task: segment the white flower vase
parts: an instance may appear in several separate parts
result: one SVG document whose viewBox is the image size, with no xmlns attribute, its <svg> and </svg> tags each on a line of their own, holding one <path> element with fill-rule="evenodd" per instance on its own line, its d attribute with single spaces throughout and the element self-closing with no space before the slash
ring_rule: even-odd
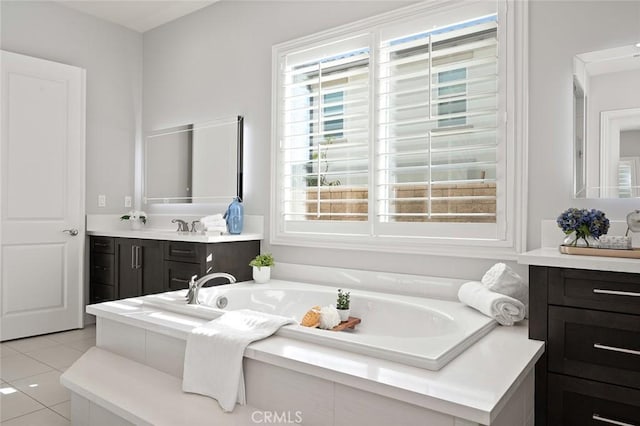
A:
<svg viewBox="0 0 640 426">
<path fill-rule="evenodd" d="M 257 283 L 261 284 L 263 283 L 267 283 L 270 279 L 271 271 L 271 267 L 267 266 L 258 267 L 254 266 L 253 267 L 253 278 L 256 284 Z"/>
<path fill-rule="evenodd" d="M 348 320 L 350 316 L 350 309 L 337 309 L 337 311 L 340 317 L 341 322 L 344 322 Z"/>
<path fill-rule="evenodd" d="M 131 229 L 134 230 L 140 230 L 142 229 L 144 225 L 141 219 L 131 219 L 129 220 L 131 227 Z"/>
</svg>

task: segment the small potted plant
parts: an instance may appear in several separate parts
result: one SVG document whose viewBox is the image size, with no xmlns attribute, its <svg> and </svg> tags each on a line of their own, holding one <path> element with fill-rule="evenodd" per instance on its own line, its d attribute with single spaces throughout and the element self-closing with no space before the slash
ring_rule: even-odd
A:
<svg viewBox="0 0 640 426">
<path fill-rule="evenodd" d="M 264 253 L 256 256 L 249 264 L 253 269 L 253 278 L 256 283 L 267 283 L 270 279 L 271 271 L 271 267 L 275 265 L 273 257 L 270 253 Z"/>
<path fill-rule="evenodd" d="M 145 223 L 146 225 L 147 217 L 145 211 L 130 210 L 126 215 L 121 216 L 120 220 L 126 220 L 130 221 L 131 227 L 134 230 L 138 230 L 142 228 Z"/>
<path fill-rule="evenodd" d="M 338 293 L 336 305 L 336 308 L 340 316 L 340 320 L 343 322 L 348 320 L 350 315 L 350 292 L 343 292 L 342 289 L 338 289 Z"/>
</svg>

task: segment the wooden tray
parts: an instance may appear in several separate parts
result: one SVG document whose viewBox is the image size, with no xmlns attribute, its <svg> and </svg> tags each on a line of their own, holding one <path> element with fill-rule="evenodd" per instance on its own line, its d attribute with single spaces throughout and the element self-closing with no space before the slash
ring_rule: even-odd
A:
<svg viewBox="0 0 640 426">
<path fill-rule="evenodd" d="M 573 255 L 585 255 L 607 257 L 629 258 L 640 259 L 640 249 L 606 249 L 583 247 L 577 247 L 561 245 L 559 248 L 561 253 Z"/>
<path fill-rule="evenodd" d="M 344 321 L 339 324 L 331 329 L 333 331 L 342 331 L 348 328 L 350 329 L 354 329 L 357 324 L 361 323 L 361 319 L 359 318 L 353 317 L 349 317 L 347 321 Z"/>
</svg>

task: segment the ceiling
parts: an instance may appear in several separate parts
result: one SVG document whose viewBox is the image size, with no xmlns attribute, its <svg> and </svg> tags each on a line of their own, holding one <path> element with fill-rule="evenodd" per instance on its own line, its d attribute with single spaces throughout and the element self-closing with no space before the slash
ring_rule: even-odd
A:
<svg viewBox="0 0 640 426">
<path fill-rule="evenodd" d="M 141 33 L 191 13 L 216 2 L 217 0 L 130 0 L 54 0 L 61 4 L 79 11 L 123 26 Z"/>
</svg>

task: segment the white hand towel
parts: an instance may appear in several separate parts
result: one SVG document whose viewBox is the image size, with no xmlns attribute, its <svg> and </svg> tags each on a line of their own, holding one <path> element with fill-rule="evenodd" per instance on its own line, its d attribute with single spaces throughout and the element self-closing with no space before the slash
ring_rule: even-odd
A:
<svg viewBox="0 0 640 426">
<path fill-rule="evenodd" d="M 227 232 L 227 228 L 226 225 L 224 226 L 205 226 L 204 228 L 206 232 L 216 233 L 217 232 L 221 234 Z"/>
<path fill-rule="evenodd" d="M 265 338 L 276 332 L 281 326 L 296 322 L 291 318 L 282 317 L 249 310 L 239 310 L 228 312 L 218 318 L 192 330 L 187 339 L 183 375 L 183 391 L 205 395 L 217 399 L 220 406 L 226 412 L 232 411 L 237 400 L 243 406 L 246 402 L 242 365 L 244 350 L 251 342 Z"/>
<path fill-rule="evenodd" d="M 494 292 L 509 296 L 520 301 L 525 307 L 525 315 L 526 317 L 529 303 L 529 290 L 528 286 L 520 276 L 507 265 L 503 263 L 497 263 L 488 270 L 481 279 L 482 284 L 488 289 Z"/>
<path fill-rule="evenodd" d="M 458 295 L 459 300 L 469 306 L 496 320 L 502 325 L 510 326 L 519 321 L 523 320 L 525 315 L 525 306 L 518 300 L 511 297 L 488 290 L 482 283 L 475 281 L 469 282 L 462 285 L 459 290 Z"/>
<path fill-rule="evenodd" d="M 224 219 L 222 214 L 218 213 L 220 214 L 209 215 L 201 218 L 200 220 L 201 222 L 214 221 L 222 220 Z"/>
<path fill-rule="evenodd" d="M 208 221 L 199 221 L 203 224 L 207 226 L 224 226 L 226 225 L 226 221 L 224 220 L 212 220 Z"/>
</svg>

